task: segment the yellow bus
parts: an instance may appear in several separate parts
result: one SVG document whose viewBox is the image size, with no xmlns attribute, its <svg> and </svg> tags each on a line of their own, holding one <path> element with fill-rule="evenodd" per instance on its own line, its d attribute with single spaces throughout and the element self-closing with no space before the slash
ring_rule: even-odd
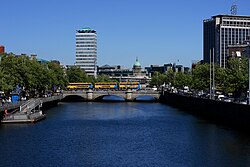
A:
<svg viewBox="0 0 250 167">
<path fill-rule="evenodd" d="M 121 90 L 134 89 L 138 90 L 142 87 L 141 86 L 139 82 L 120 82 L 119 85 L 119 89 Z"/>
<path fill-rule="evenodd" d="M 97 82 L 94 84 L 94 88 L 97 89 L 118 89 L 118 85 L 117 82 Z"/>
<path fill-rule="evenodd" d="M 85 82 L 87 83 L 78 82 L 76 83 L 69 83 L 67 87 L 68 90 L 77 90 L 88 89 L 92 89 L 93 87 L 92 83 L 89 83 Z"/>
</svg>

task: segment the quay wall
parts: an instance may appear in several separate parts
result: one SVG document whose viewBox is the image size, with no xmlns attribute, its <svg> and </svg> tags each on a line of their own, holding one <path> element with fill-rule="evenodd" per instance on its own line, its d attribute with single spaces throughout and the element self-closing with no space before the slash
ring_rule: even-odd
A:
<svg viewBox="0 0 250 167">
<path fill-rule="evenodd" d="M 60 99 L 56 100 L 55 100 L 44 102 L 43 103 L 41 108 L 43 112 L 44 111 L 50 108 L 57 106 L 60 101 Z"/>
<path fill-rule="evenodd" d="M 250 106 L 248 105 L 234 103 L 230 102 L 226 102 L 195 97 L 182 95 L 173 93 L 165 92 L 164 92 L 161 97 L 161 102 L 174 107 L 190 113 L 201 117 L 204 119 L 210 120 L 217 123 L 225 125 L 229 125 L 235 127 L 245 128 L 249 129 L 250 127 Z"/>
</svg>

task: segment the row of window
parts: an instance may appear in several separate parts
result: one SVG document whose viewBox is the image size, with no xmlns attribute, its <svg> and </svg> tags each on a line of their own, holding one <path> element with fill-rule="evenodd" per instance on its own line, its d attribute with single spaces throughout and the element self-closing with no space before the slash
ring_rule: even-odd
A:
<svg viewBox="0 0 250 167">
<path fill-rule="evenodd" d="M 98 57 L 95 55 L 76 55 L 76 57 Z"/>
<path fill-rule="evenodd" d="M 227 32 L 234 32 L 236 31 L 239 32 L 237 31 L 241 32 L 245 32 L 250 30 L 250 29 L 234 28 L 222 28 L 223 33 L 224 31 Z"/>
<path fill-rule="evenodd" d="M 97 51 L 97 49 L 95 48 L 76 48 L 76 50 L 92 50 Z"/>
<path fill-rule="evenodd" d="M 76 58 L 76 62 L 78 59 L 79 61 L 82 60 L 91 60 L 96 61 L 96 58 Z"/>
<path fill-rule="evenodd" d="M 76 41 L 97 41 L 97 39 L 95 38 L 76 38 Z"/>
<path fill-rule="evenodd" d="M 96 35 L 76 35 L 76 37 L 96 37 Z"/>
<path fill-rule="evenodd" d="M 223 20 L 235 20 L 244 21 L 245 20 L 250 21 L 250 18 L 248 17 L 243 18 L 245 17 L 223 17 Z"/>
<path fill-rule="evenodd" d="M 96 45 L 76 45 L 76 47 L 96 47 Z"/>
<path fill-rule="evenodd" d="M 97 42 L 76 42 L 76 44 L 97 44 Z"/>
<path fill-rule="evenodd" d="M 93 67 L 88 69 L 94 69 L 94 65 L 84 65 L 79 62 L 75 64 L 79 65 L 77 66 L 86 67 Z"/>
<path fill-rule="evenodd" d="M 223 21 L 223 26 L 230 26 L 243 27 L 250 27 L 250 22 L 235 22 Z"/>
<path fill-rule="evenodd" d="M 83 52 L 79 51 L 81 52 L 77 51 L 79 52 L 76 52 L 76 54 L 96 54 L 98 53 L 94 51 L 88 52 L 87 51 Z"/>
<path fill-rule="evenodd" d="M 87 71 L 87 70 L 93 73 L 95 71 L 97 71 L 95 69 L 91 68 L 84 68 L 84 71 L 88 72 Z"/>
</svg>

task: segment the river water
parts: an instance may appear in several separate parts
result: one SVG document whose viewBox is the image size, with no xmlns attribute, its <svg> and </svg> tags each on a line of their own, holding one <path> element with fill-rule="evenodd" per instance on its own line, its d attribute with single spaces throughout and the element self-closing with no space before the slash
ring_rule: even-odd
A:
<svg viewBox="0 0 250 167">
<path fill-rule="evenodd" d="M 159 103 L 128 103 L 124 102 L 118 103 L 80 102 L 78 103 L 61 103 L 56 107 L 46 111 L 47 117 L 46 119 L 35 124 L 24 124 L 0 125 L 0 139 L 1 147 L 0 166 L 9 166 L 14 167 L 25 166 L 62 167 L 66 166 L 75 167 L 79 166 L 88 167 L 109 167 L 118 166 L 131 167 L 136 166 L 163 167 L 168 166 L 173 167 L 216 166 L 220 167 L 237 166 L 250 166 L 250 135 L 228 128 L 210 123 L 184 112 Z"/>
</svg>

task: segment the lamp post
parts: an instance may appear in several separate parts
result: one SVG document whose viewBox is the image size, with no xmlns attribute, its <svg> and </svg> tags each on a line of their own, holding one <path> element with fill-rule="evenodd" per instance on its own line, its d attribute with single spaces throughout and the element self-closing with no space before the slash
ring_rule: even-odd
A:
<svg viewBox="0 0 250 167">
<path fill-rule="evenodd" d="M 214 49 L 213 47 L 213 101 L 215 98 L 215 59 L 214 61 L 215 57 L 214 52 L 215 54 Z"/>
<path fill-rule="evenodd" d="M 249 55 L 248 59 L 249 57 L 248 61 L 249 60 L 248 64 L 249 62 L 249 86 L 248 90 L 249 88 L 248 93 L 248 105 L 250 105 L 250 55 Z"/>
<path fill-rule="evenodd" d="M 210 99 L 212 99 L 212 83 L 211 85 L 212 81 L 211 83 L 212 79 L 211 65 L 211 48 L 210 50 L 210 88 L 209 86 L 210 94 Z"/>
</svg>

